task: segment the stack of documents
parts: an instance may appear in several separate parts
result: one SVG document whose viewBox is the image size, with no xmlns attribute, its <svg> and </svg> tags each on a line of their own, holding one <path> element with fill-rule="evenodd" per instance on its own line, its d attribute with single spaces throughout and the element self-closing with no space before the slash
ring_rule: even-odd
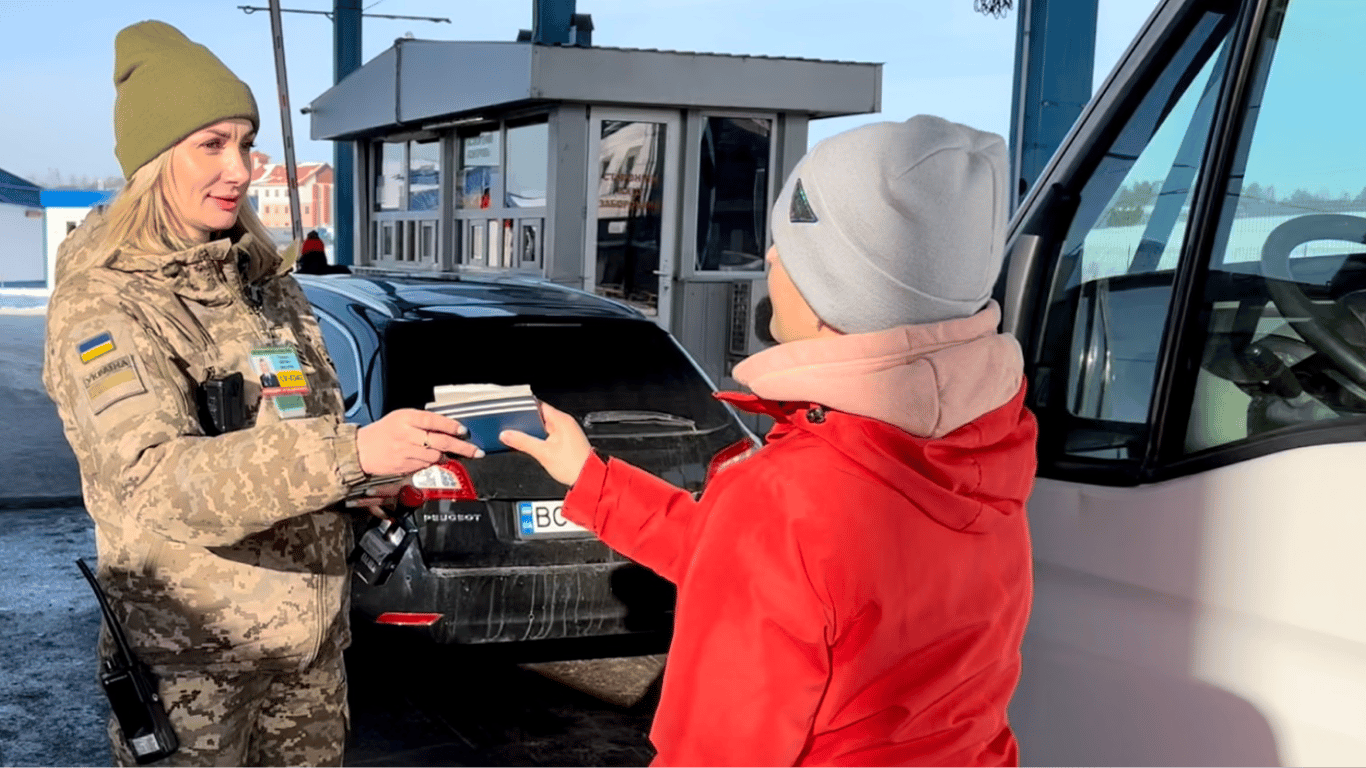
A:
<svg viewBox="0 0 1366 768">
<path fill-rule="evenodd" d="M 544 424 L 541 420 L 538 401 L 528 385 L 461 384 L 434 386 L 434 401 L 427 404 L 426 409 L 457 420 L 469 430 L 467 440 L 488 453 L 510 450 L 497 439 L 500 432 L 508 429 L 521 431 L 543 440 L 547 435 Z"/>
</svg>

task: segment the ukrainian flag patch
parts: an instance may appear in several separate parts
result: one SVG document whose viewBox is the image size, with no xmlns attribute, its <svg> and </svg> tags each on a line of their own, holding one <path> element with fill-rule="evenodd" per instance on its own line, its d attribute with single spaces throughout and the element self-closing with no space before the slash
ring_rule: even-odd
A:
<svg viewBox="0 0 1366 768">
<path fill-rule="evenodd" d="M 88 363 L 110 352 L 114 351 L 115 347 L 113 337 L 109 332 L 105 332 L 77 344 L 80 358 L 83 363 Z"/>
</svg>

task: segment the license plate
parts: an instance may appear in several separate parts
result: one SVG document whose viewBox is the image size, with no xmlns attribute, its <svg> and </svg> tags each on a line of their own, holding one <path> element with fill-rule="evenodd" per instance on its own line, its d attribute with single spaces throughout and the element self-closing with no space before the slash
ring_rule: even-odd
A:
<svg viewBox="0 0 1366 768">
<path fill-rule="evenodd" d="M 574 536 L 592 535 L 587 529 L 563 517 L 563 500 L 553 500 L 549 501 L 519 501 L 517 507 L 520 539 L 549 538 L 567 535 Z"/>
</svg>

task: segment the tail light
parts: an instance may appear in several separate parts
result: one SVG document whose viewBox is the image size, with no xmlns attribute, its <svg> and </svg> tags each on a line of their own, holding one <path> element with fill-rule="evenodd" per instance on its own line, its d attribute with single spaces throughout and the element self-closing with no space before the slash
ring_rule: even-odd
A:
<svg viewBox="0 0 1366 768">
<path fill-rule="evenodd" d="M 477 500 L 478 496 L 467 471 L 456 459 L 445 459 L 413 475 L 411 484 L 404 485 L 399 494 L 399 502 L 405 506 L 417 508 L 427 501 L 442 499 L 465 501 Z"/>
<path fill-rule="evenodd" d="M 715 475 L 724 469 L 748 457 L 758 450 L 760 446 L 752 438 L 746 438 L 720 450 L 709 463 L 705 477 L 704 484 L 709 484 Z"/>
<path fill-rule="evenodd" d="M 402 626 L 429 626 L 441 619 L 442 614 L 437 613 L 384 612 L 374 621 L 379 624 Z"/>
</svg>

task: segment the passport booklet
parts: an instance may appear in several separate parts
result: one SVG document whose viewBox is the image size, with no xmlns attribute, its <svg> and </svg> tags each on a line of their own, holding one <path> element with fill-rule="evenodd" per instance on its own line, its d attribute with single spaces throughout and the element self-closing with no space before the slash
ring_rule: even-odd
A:
<svg viewBox="0 0 1366 768">
<path fill-rule="evenodd" d="M 499 432 L 509 429 L 521 431 L 544 440 L 547 435 L 539 410 L 539 403 L 528 385 L 461 384 L 434 386 L 433 401 L 426 405 L 426 409 L 457 420 L 469 430 L 467 440 L 488 453 L 511 450 L 498 439 Z"/>
</svg>

